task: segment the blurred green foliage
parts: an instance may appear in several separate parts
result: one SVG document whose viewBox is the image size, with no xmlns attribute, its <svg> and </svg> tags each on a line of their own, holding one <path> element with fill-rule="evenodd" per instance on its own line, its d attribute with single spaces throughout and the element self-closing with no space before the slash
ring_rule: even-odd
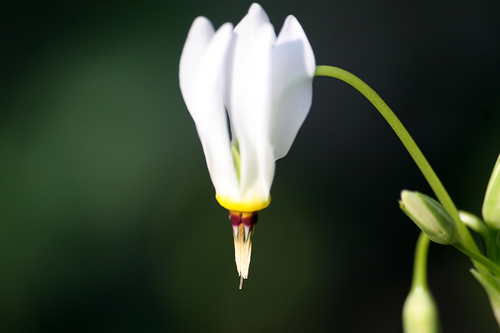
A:
<svg viewBox="0 0 500 333">
<path fill-rule="evenodd" d="M 227 213 L 217 205 L 193 123 L 183 103 L 177 83 L 178 60 L 189 26 L 197 15 L 207 15 L 217 26 L 226 21 L 238 22 L 251 3 L 243 1 L 101 1 L 4 1 L 0 6 L 0 89 L 0 328 L 4 332 L 155 332 L 159 331 L 276 332 L 332 331 L 353 332 L 399 332 L 402 305 L 410 285 L 413 247 L 418 231 L 396 206 L 400 189 L 407 188 L 430 192 L 389 128 L 362 98 L 342 84 L 321 79 L 316 82 L 313 109 L 288 157 L 278 163 L 272 205 L 261 213 L 256 230 L 250 277 L 239 292 Z M 422 145 L 460 207 L 478 213 L 491 168 L 498 153 L 500 104 L 497 93 L 500 80 L 498 20 L 498 3 L 442 4 L 352 1 L 319 1 L 261 2 L 278 30 L 286 14 L 296 14 L 309 36 L 319 63 L 344 67 L 369 82 L 394 109 Z M 466 332 L 496 327 L 484 293 L 468 273 L 468 260 L 444 248 L 431 249 L 430 275 L 445 330 Z"/>
</svg>

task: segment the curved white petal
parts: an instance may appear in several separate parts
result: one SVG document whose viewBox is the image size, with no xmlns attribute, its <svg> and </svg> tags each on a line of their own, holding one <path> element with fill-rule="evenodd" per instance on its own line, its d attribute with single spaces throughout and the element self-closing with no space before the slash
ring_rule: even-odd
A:
<svg viewBox="0 0 500 333">
<path fill-rule="evenodd" d="M 190 29 L 181 55 L 179 67 L 179 76 L 180 88 L 184 99 L 189 111 L 192 112 L 189 103 L 195 99 L 194 83 L 198 72 L 201 61 L 209 44 L 215 33 L 215 31 L 210 21 L 204 17 L 198 17 L 193 22 Z"/>
<path fill-rule="evenodd" d="M 224 103 L 225 72 L 226 68 L 227 55 L 232 35 L 232 25 L 228 23 L 223 25 L 214 35 L 212 24 L 205 18 L 198 18 L 194 21 L 181 56 L 179 74 L 181 91 L 186 104 L 196 126 L 206 159 L 208 169 L 217 194 L 224 196 L 238 196 L 238 182 L 231 150 L 226 113 Z"/>
<path fill-rule="evenodd" d="M 271 107 L 271 60 L 272 48 L 276 39 L 274 29 L 270 23 L 264 10 L 258 4 L 253 4 L 248 13 L 235 28 L 229 57 L 227 78 L 226 103 L 231 123 L 233 138 L 238 142 L 241 161 L 240 176 L 240 184 L 242 199 L 251 201 L 256 199 L 268 200 L 274 173 L 274 159 L 269 134 Z"/>
<path fill-rule="evenodd" d="M 300 24 L 294 16 L 288 16 L 280 32 L 273 50 L 272 61 L 272 81 L 271 85 L 273 100 L 273 114 L 271 139 L 274 145 L 274 152 L 275 160 L 284 157 L 289 150 L 297 134 L 309 111 L 312 101 L 312 82 L 315 72 L 315 58 L 310 44 Z"/>
</svg>

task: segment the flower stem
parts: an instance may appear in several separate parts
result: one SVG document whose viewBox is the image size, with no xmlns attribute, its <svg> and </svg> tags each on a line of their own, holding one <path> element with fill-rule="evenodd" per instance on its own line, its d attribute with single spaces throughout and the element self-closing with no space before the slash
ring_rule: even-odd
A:
<svg viewBox="0 0 500 333">
<path fill-rule="evenodd" d="M 456 221 L 460 236 L 464 245 L 478 252 L 477 246 L 464 223 L 460 220 L 458 210 L 444 187 L 425 157 L 409 133 L 391 109 L 373 89 L 360 79 L 351 73 L 339 68 L 330 66 L 316 66 L 316 76 L 325 76 L 335 78 L 345 82 L 355 88 L 369 100 L 386 120 L 399 138 L 419 168 L 440 202 Z"/>
<path fill-rule="evenodd" d="M 500 277 L 500 267 L 491 260 L 480 253 L 472 250 L 460 242 L 458 242 L 453 244 L 453 246 L 466 255 L 472 259 L 476 264 L 476 266 L 480 265 L 488 269 L 490 273 L 494 274 L 496 277 Z"/>
<path fill-rule="evenodd" d="M 415 251 L 413 272 L 413 276 L 411 289 L 414 289 L 420 287 L 424 289 L 428 289 L 427 278 L 427 258 L 430 241 L 428 237 L 422 232 L 421 232 L 418 239 Z"/>
</svg>

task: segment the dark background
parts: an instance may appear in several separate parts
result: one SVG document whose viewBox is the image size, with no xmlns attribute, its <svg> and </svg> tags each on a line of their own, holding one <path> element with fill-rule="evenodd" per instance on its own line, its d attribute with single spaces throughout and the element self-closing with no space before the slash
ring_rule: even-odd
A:
<svg viewBox="0 0 500 333">
<path fill-rule="evenodd" d="M 227 21 L 238 23 L 252 3 L 245 1 L 2 1 L 0 5 L 0 331 L 5 332 L 216 332 L 401 332 L 401 309 L 411 281 L 413 249 L 419 231 L 398 208 L 399 191 L 406 188 L 433 194 L 399 141 L 375 109 L 355 90 L 336 79 L 315 78 L 312 110 L 287 157 L 277 163 L 272 205 L 262 212 L 256 229 L 250 277 L 240 292 L 234 262 L 231 230 L 226 211 L 217 204 L 195 129 L 178 89 L 178 61 L 191 21 L 200 14 L 209 17 L 216 27 Z M 303 25 L 315 52 L 317 63 L 341 67 L 361 77 L 383 97 L 409 129 L 459 207 L 479 215 L 489 175 L 500 150 L 500 1 L 339 1 L 261 1 L 277 31 L 288 14 L 294 14 Z M 444 332 L 494 332 L 497 328 L 484 292 L 469 273 L 470 261 L 451 247 L 431 245 L 429 266 L 430 286 L 438 302 Z"/>
</svg>

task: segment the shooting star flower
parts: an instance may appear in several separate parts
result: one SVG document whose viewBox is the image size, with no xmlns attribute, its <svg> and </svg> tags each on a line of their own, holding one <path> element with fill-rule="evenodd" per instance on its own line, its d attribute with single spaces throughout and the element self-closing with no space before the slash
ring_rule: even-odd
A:
<svg viewBox="0 0 500 333">
<path fill-rule="evenodd" d="M 220 205 L 229 210 L 235 246 L 235 258 L 241 286 L 243 279 L 247 279 L 251 253 L 253 229 L 257 220 L 257 212 L 270 205 L 270 192 L 275 170 L 275 161 L 286 155 L 309 111 L 312 99 L 312 82 L 315 71 L 315 58 L 309 42 L 300 24 L 294 16 L 288 16 L 278 36 L 261 6 L 253 3 L 247 14 L 235 28 L 229 23 L 225 23 L 216 32 L 208 19 L 204 17 L 197 17 L 191 27 L 181 55 L 179 72 L 180 88 L 187 107 L 194 121 L 204 152 L 209 173 L 216 192 L 216 198 Z"/>
</svg>

